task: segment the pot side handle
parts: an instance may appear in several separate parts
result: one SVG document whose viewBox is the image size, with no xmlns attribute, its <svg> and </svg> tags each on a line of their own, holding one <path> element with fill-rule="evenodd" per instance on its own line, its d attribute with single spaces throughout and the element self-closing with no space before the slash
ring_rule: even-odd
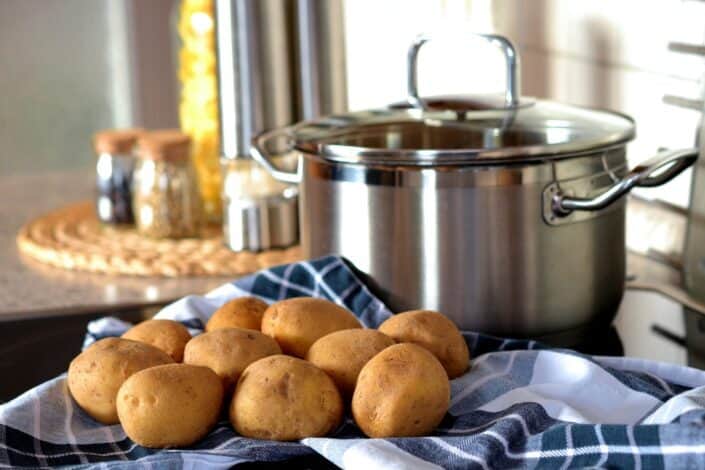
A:
<svg viewBox="0 0 705 470">
<path fill-rule="evenodd" d="M 266 169 L 269 174 L 274 178 L 279 181 L 287 183 L 299 184 L 301 181 L 300 165 L 296 172 L 287 171 L 279 168 L 272 162 L 270 154 L 268 150 L 268 143 L 278 138 L 287 138 L 287 152 L 292 149 L 291 143 L 293 140 L 291 129 L 285 126 L 285 128 L 277 129 L 262 133 L 252 139 L 250 153 L 253 159 L 259 164 Z"/>
<path fill-rule="evenodd" d="M 551 203 L 553 214 L 561 218 L 569 215 L 574 211 L 597 211 L 605 208 L 622 197 L 635 187 L 652 187 L 661 185 L 669 181 L 693 164 L 698 159 L 699 151 L 695 148 L 672 150 L 661 152 L 655 156 L 639 164 L 624 177 L 602 193 L 592 198 L 585 198 L 571 197 L 564 194 L 560 189 L 553 195 Z"/>
</svg>

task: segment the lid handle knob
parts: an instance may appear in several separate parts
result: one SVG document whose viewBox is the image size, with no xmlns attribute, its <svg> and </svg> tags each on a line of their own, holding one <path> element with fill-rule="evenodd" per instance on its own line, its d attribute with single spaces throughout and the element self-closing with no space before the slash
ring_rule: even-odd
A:
<svg viewBox="0 0 705 470">
<path fill-rule="evenodd" d="M 499 47 L 504 55 L 506 64 L 506 77 L 505 104 L 507 108 L 516 108 L 519 104 L 520 93 L 519 60 L 518 54 L 514 46 L 508 38 L 499 35 L 489 34 L 469 33 L 469 37 L 475 37 L 484 39 L 490 43 Z M 413 106 L 418 108 L 425 109 L 424 101 L 420 97 L 418 91 L 418 55 L 419 51 L 424 44 L 430 40 L 438 38 L 440 36 L 423 34 L 417 36 L 409 48 L 407 56 L 407 74 L 408 102 Z"/>
</svg>

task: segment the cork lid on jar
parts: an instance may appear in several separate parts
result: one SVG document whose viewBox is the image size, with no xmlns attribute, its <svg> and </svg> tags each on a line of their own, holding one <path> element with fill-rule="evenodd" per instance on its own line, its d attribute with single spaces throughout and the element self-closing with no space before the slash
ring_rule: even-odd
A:
<svg viewBox="0 0 705 470">
<path fill-rule="evenodd" d="M 131 152 L 137 140 L 144 130 L 140 128 L 132 128 L 130 129 L 112 129 L 100 131 L 95 134 L 93 142 L 96 153 L 127 154 Z"/>
<path fill-rule="evenodd" d="M 164 161 L 175 161 L 189 158 L 191 141 L 190 137 L 179 130 L 173 129 L 169 129 L 163 130 L 152 131 L 141 134 L 138 140 L 138 156 L 145 159 Z"/>
</svg>

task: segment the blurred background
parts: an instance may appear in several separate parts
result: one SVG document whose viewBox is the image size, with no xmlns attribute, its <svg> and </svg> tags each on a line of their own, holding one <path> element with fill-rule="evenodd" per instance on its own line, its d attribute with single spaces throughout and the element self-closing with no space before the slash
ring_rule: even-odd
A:
<svg viewBox="0 0 705 470">
<path fill-rule="evenodd" d="M 417 33 L 453 28 L 505 34 L 519 46 L 522 58 L 523 92 L 527 95 L 626 112 L 638 121 L 638 138 L 630 147 L 630 158 L 637 162 L 660 148 L 692 145 L 701 112 L 665 103 L 665 95 L 697 100 L 701 94 L 702 58 L 669 52 L 668 44 L 675 41 L 701 43 L 704 37 L 705 3 L 691 0 L 653 0 L 646 4 L 637 0 L 535 0 L 527 3 L 519 0 L 345 0 L 344 5 L 345 45 L 349 109 L 380 107 L 405 97 L 406 47 Z M 135 126 L 157 128 L 178 126 L 179 85 L 177 76 L 180 41 L 178 32 L 179 0 L 3 0 L 0 4 L 0 140 L 0 174 L 11 174 L 61 169 L 90 168 L 94 163 L 90 140 L 95 131 L 105 128 Z M 502 56 L 490 47 L 472 51 L 464 44 L 431 43 L 422 53 L 420 79 L 422 94 L 495 91 L 503 87 Z M 657 193 L 659 198 L 683 207 L 688 205 L 690 175 L 686 173 Z"/>
</svg>

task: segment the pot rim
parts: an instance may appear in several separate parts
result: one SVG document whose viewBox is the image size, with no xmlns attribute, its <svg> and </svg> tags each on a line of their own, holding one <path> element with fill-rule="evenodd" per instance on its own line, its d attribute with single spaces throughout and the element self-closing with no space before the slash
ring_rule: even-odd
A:
<svg viewBox="0 0 705 470">
<path fill-rule="evenodd" d="M 393 170 L 397 168 L 465 168 L 517 168 L 563 162 L 567 160 L 577 160 L 583 158 L 601 158 L 605 155 L 617 149 L 624 148 L 628 142 L 627 140 L 572 152 L 564 152 L 551 155 L 549 159 L 543 154 L 530 155 L 523 159 L 509 158 L 503 159 L 497 158 L 487 161 L 473 161 L 466 158 L 448 159 L 443 161 L 433 160 L 422 162 L 409 163 L 395 159 L 396 155 L 391 155 L 388 161 L 378 160 L 374 162 L 360 158 L 358 162 L 351 159 L 344 159 L 337 155 L 327 155 L 321 152 L 313 150 L 314 146 L 296 146 L 295 151 L 300 152 L 302 156 L 333 165 L 337 164 Z"/>
<path fill-rule="evenodd" d="M 633 139 L 633 135 L 589 145 L 576 145 L 572 143 L 554 146 L 550 151 L 540 146 L 526 147 L 514 149 L 488 150 L 471 153 L 466 150 L 422 150 L 404 149 L 389 151 L 382 149 L 371 149 L 362 147 L 309 143 L 297 143 L 293 149 L 308 155 L 312 155 L 332 163 L 343 163 L 370 166 L 375 165 L 392 166 L 414 166 L 431 167 L 454 166 L 471 166 L 484 167 L 514 165 L 537 164 L 583 157 L 590 154 L 609 150 L 625 145 Z"/>
</svg>

